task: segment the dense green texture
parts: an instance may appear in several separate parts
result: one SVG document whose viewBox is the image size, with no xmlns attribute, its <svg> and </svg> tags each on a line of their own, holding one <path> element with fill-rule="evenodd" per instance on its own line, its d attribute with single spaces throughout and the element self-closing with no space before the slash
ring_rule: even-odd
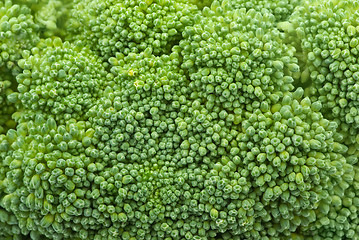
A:
<svg viewBox="0 0 359 240">
<path fill-rule="evenodd" d="M 127 0 L 13 0 L 5 0 L 0 6 L 0 239 L 79 239 L 110 240 L 163 239 L 233 240 L 255 239 L 268 240 L 291 239 L 299 240 L 359 239 L 359 170 L 358 166 L 359 86 L 359 2 L 342 0 L 309 1 L 293 0 L 272 1 L 262 0 L 243 1 Z"/>
</svg>

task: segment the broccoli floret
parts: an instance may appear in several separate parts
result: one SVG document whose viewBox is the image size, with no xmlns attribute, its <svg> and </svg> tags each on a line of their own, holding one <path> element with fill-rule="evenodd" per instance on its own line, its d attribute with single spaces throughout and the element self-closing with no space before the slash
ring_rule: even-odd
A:
<svg viewBox="0 0 359 240">
<path fill-rule="evenodd" d="M 15 4 L 10 0 L 7 0 L 0 2 L 0 55 L 1 57 L 0 62 L 0 66 L 6 66 L 11 69 L 16 63 L 17 60 L 21 58 L 22 51 L 30 48 L 34 46 L 39 40 L 39 31 L 38 33 L 39 26 L 33 22 L 33 16 L 31 15 L 31 11 L 27 6 Z"/>
<path fill-rule="evenodd" d="M 8 0 L 0 4 L 0 75 L 0 239 L 102 240 L 183 239 L 193 240 L 290 239 L 300 240 L 341 239 L 356 239 L 358 235 L 359 180 L 356 90 L 356 49 L 358 2 L 342 0 L 309 1 L 293 0 L 274 1 L 254 0 L 250 1 L 120 0 L 29 0 Z"/>
<path fill-rule="evenodd" d="M 126 55 L 130 53 L 139 53 L 149 47 L 152 49 L 154 55 L 158 55 L 170 52 L 172 46 L 178 43 L 185 26 L 190 26 L 196 13 L 200 13 L 196 5 L 185 2 L 187 1 L 163 0 L 132 1 L 134 0 L 119 1 L 115 0 L 107 1 L 100 0 L 96 1 L 88 0 L 86 1 L 78 1 L 71 12 L 72 17 L 68 22 L 67 28 L 70 33 L 67 38 L 68 40 L 78 39 L 82 40 L 94 50 L 98 51 L 100 55 L 106 58 L 114 56 L 116 52 L 120 52 Z"/>
<path fill-rule="evenodd" d="M 25 55 L 18 63 L 23 72 L 17 75 L 18 89 L 19 93 L 14 93 L 13 97 L 18 99 L 26 109 L 30 109 L 32 115 L 38 111 L 52 115 L 61 124 L 72 118 L 79 120 L 84 118 L 85 114 L 95 103 L 97 99 L 101 96 L 104 89 L 105 82 L 111 78 L 104 69 L 101 59 L 86 48 L 83 48 L 80 42 L 73 44 L 66 42 L 63 43 L 60 38 L 42 40 L 38 45 Z"/>
<path fill-rule="evenodd" d="M 357 37 L 357 29 L 358 25 L 357 20 L 359 1 L 337 1 L 327 0 L 325 1 L 306 1 L 299 7 L 295 11 L 289 22 L 283 22 L 279 24 L 292 38 L 292 43 L 302 54 L 299 58 L 302 68 L 301 84 L 307 86 L 306 95 L 312 99 L 319 100 L 323 105 L 323 112 L 326 117 L 338 121 L 344 134 L 349 134 L 348 140 L 351 144 L 356 142 L 355 137 L 356 137 L 359 121 L 357 110 L 358 106 L 357 94 L 358 80 L 357 57 L 358 53 L 357 46 L 358 42 Z"/>
<path fill-rule="evenodd" d="M 303 0 L 250 0 L 252 1 L 244 0 L 223 0 L 229 3 L 233 9 L 239 9 L 244 8 L 248 10 L 253 9 L 261 13 L 268 12 L 273 14 L 276 22 L 287 20 L 291 15 L 296 7 L 301 5 Z"/>
<path fill-rule="evenodd" d="M 8 240 L 13 240 L 11 239 L 19 240 L 26 239 L 26 237 L 25 236 L 21 234 L 20 228 L 18 226 L 18 222 L 16 218 L 16 217 L 9 212 L 5 211 L 4 209 L 0 207 L 0 235 L 1 239 Z"/>
<path fill-rule="evenodd" d="M 13 0 L 16 4 L 24 5 L 31 9 L 31 12 L 34 17 L 34 21 L 39 28 L 39 32 L 40 36 L 45 38 L 55 36 L 63 36 L 67 35 L 65 27 L 65 23 L 67 18 L 69 18 L 69 11 L 73 6 L 74 1 L 70 0 Z"/>
<path fill-rule="evenodd" d="M 9 100 L 9 96 L 13 93 L 16 92 L 16 86 L 17 88 L 16 82 L 14 78 L 10 72 L 3 67 L 2 67 L 0 71 L 2 73 L 0 77 L 0 134 L 6 133 L 7 130 L 11 128 L 15 128 L 16 124 L 14 120 L 11 118 L 12 114 L 16 112 L 17 108 L 14 102 L 11 102 L 11 97 Z"/>
<path fill-rule="evenodd" d="M 276 29 L 274 23 L 274 15 L 268 13 L 262 14 L 252 9 L 247 12 L 245 8 L 233 10 L 228 2 L 224 2 L 220 5 L 216 0 L 210 8 L 204 7 L 202 16 L 197 18 L 193 26 L 186 27 L 183 33 L 184 38 L 179 44 L 183 58 L 182 68 L 187 71 L 191 80 L 190 87 L 194 98 L 205 101 L 207 110 L 212 109 L 218 113 L 223 109 L 232 113 L 241 110 L 255 101 L 260 102 L 267 99 L 274 103 L 278 100 L 278 96 L 294 88 L 292 84 L 299 70 L 297 59 L 293 57 L 296 48 L 283 44 L 284 34 Z M 240 120 L 237 113 L 237 125 Z"/>
<path fill-rule="evenodd" d="M 6 164 L 5 159 L 8 155 L 9 146 L 8 146 L 5 135 L 1 134 L 0 137 L 0 238 L 6 240 L 17 239 L 15 240 L 28 239 L 22 232 L 18 224 L 18 220 L 11 210 L 6 210 L 1 202 L 6 201 L 5 197 L 6 195 L 6 190 L 9 183 L 9 179 L 7 178 L 8 172 L 9 174 L 10 169 L 8 164 Z M 1 115 L 1 120 L 3 117 Z"/>
</svg>

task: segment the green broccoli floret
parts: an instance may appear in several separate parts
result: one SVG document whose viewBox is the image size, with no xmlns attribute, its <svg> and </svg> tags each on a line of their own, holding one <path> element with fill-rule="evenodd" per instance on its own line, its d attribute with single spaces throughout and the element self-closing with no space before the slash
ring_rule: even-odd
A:
<svg viewBox="0 0 359 240">
<path fill-rule="evenodd" d="M 172 46 L 178 43 L 181 38 L 181 33 L 184 29 L 184 27 L 192 24 L 194 16 L 200 13 L 196 5 L 185 2 L 187 1 L 163 0 L 157 0 L 135 1 L 131 0 L 121 1 L 115 0 L 107 1 L 99 0 L 97 1 L 89 0 L 77 2 L 70 14 L 71 18 L 68 22 L 67 27 L 70 34 L 66 35 L 68 40 L 79 39 L 83 41 L 102 56 L 106 58 L 114 56 L 116 52 L 120 52 L 126 55 L 130 53 L 139 53 L 149 47 L 152 49 L 154 55 L 158 55 L 170 52 Z"/>
<path fill-rule="evenodd" d="M 358 28 L 357 22 L 359 1 L 339 1 L 327 0 L 325 1 L 306 1 L 299 7 L 298 7 L 289 21 L 280 23 L 279 27 L 283 28 L 292 38 L 292 44 L 296 46 L 300 51 L 302 55 L 299 59 L 303 67 L 302 71 L 301 84 L 308 86 L 306 90 L 307 94 L 310 98 L 319 100 L 323 105 L 323 113 L 329 118 L 338 121 L 344 134 L 349 134 L 348 140 L 351 144 L 356 142 L 355 138 L 359 124 L 359 117 L 357 112 L 358 104 L 357 96 L 358 80 L 357 58 L 358 52 L 357 48 L 358 42 L 357 36 Z"/>
<path fill-rule="evenodd" d="M 7 130 L 11 128 L 15 128 L 16 125 L 15 121 L 11 118 L 12 114 L 16 112 L 17 110 L 16 105 L 7 98 L 15 91 L 16 91 L 16 81 L 10 72 L 3 67 L 2 67 L 0 71 L 2 73 L 0 77 L 0 134 L 6 133 Z"/>
<path fill-rule="evenodd" d="M 11 213 L 11 211 L 6 211 L 1 205 L 0 208 L 0 238 L 5 240 L 9 240 L 14 239 L 18 240 L 22 239 L 26 239 L 24 235 L 21 234 L 21 231 L 18 225 L 18 223 L 17 219 L 14 214 Z M 0 191 L 0 199 L 2 199 L 6 195 L 5 192 L 7 185 L 7 181 L 6 176 L 9 171 L 9 167 L 4 164 L 3 160 L 6 156 L 6 150 L 7 150 L 4 144 L 2 144 L 5 139 L 5 135 L 0 135 Z M 3 116 L 0 118 L 3 119 Z"/>
<path fill-rule="evenodd" d="M 58 123 L 62 124 L 72 118 L 79 120 L 84 118 L 85 114 L 95 103 L 97 99 L 101 96 L 104 89 L 105 82 L 110 78 L 104 68 L 100 58 L 78 42 L 74 44 L 65 41 L 64 44 L 60 38 L 42 40 L 38 45 L 25 55 L 18 63 L 23 72 L 17 75 L 18 89 L 19 92 L 13 94 L 13 98 L 17 99 L 21 102 L 25 109 L 31 110 L 32 116 L 38 111 L 54 116 Z"/>
<path fill-rule="evenodd" d="M 193 26 L 186 27 L 183 33 L 184 38 L 179 44 L 183 58 L 182 68 L 188 71 L 191 81 L 190 86 L 193 97 L 204 101 L 208 110 L 212 109 L 218 113 L 223 109 L 229 112 L 232 118 L 237 115 L 236 123 L 241 122 L 236 112 L 241 110 L 255 101 L 268 100 L 272 103 L 276 103 L 280 95 L 295 88 L 292 84 L 299 70 L 298 61 L 294 58 L 295 48 L 283 43 L 284 35 L 275 28 L 274 15 L 268 13 L 262 14 L 252 9 L 247 12 L 245 8 L 233 10 L 228 2 L 224 1 L 220 6 L 218 1 L 213 3 L 211 8 L 204 7 L 202 16 L 197 18 Z"/>
<path fill-rule="evenodd" d="M 16 217 L 9 212 L 6 211 L 0 207 L 0 235 L 1 239 L 8 240 L 14 240 L 12 239 L 19 240 L 26 239 L 25 236 L 21 235 L 21 232 L 19 226 L 18 228 L 18 223 Z"/>
<path fill-rule="evenodd" d="M 299 228 L 314 223 L 316 219 L 318 209 L 327 199 L 333 187 L 342 183 L 337 174 L 353 179 L 353 173 L 343 154 L 348 148 L 338 142 L 333 132 L 336 128 L 336 123 L 323 119 L 318 107 L 311 107 L 311 101 L 307 98 L 302 99 L 303 90 L 298 89 L 294 94 L 289 93 L 284 95 L 280 102 L 268 109 L 266 101 L 261 105 L 253 105 L 253 110 L 244 112 L 245 119 L 238 128 L 228 128 L 229 124 L 219 127 L 214 124 L 213 143 L 208 144 L 209 156 L 213 156 L 210 164 L 211 168 L 205 179 L 205 187 L 202 191 L 208 202 L 215 210 L 211 210 L 211 217 L 220 232 L 251 239 L 258 239 L 262 235 L 282 238 L 288 237 Z M 344 172 L 341 168 L 336 169 L 335 163 L 348 167 Z M 218 133 L 225 138 L 214 138 Z M 337 194 L 342 194 L 344 190 L 339 189 Z M 230 133 L 225 135 L 222 131 Z M 216 210 L 220 216 L 215 215 Z"/>
<path fill-rule="evenodd" d="M 39 26 L 33 22 L 33 16 L 31 15 L 31 11 L 27 6 L 15 4 L 10 0 L 7 0 L 0 2 L 0 57 L 0 66 L 6 66 L 11 69 L 16 63 L 17 60 L 21 58 L 22 51 L 30 48 L 34 46 L 39 40 L 39 31 L 38 33 Z"/>
<path fill-rule="evenodd" d="M 301 5 L 303 0 L 250 0 L 252 1 L 244 0 L 223 0 L 229 3 L 233 9 L 239 9 L 244 8 L 248 10 L 253 9 L 261 13 L 268 12 L 274 15 L 276 23 L 277 22 L 287 20 L 292 14 L 295 8 L 296 7 Z"/>
<path fill-rule="evenodd" d="M 72 8 L 73 2 L 72 0 L 13 0 L 16 4 L 24 5 L 31 9 L 31 12 L 34 17 L 34 22 L 38 25 L 39 29 L 38 33 L 39 33 L 41 37 L 62 36 L 67 35 L 65 27 L 65 23 L 67 18 L 69 18 L 69 10 Z"/>
<path fill-rule="evenodd" d="M 356 90 L 356 50 L 358 2 L 342 0 L 309 1 L 293 0 L 274 1 L 254 0 L 250 1 L 120 0 L 64 0 L 8 0 L 0 4 L 0 71 L 0 239 L 104 240 L 181 239 L 195 240 L 290 239 L 299 240 L 356 239 L 359 234 L 359 180 Z"/>
<path fill-rule="evenodd" d="M 178 0 L 180 1 L 184 1 L 182 2 L 194 4 L 198 6 L 198 8 L 202 9 L 207 6 L 208 7 L 212 4 L 213 0 Z"/>
<path fill-rule="evenodd" d="M 16 111 L 18 107 L 10 96 L 13 92 L 17 92 L 17 84 L 15 78 L 21 70 L 17 65 L 17 61 L 22 58 L 23 52 L 32 48 L 40 40 L 39 35 L 39 26 L 34 23 L 31 11 L 27 6 L 17 4 L 11 0 L 8 0 L 0 2 L 0 134 L 4 133 L 11 128 L 15 128 L 16 123 L 11 119 L 11 115 Z"/>
</svg>

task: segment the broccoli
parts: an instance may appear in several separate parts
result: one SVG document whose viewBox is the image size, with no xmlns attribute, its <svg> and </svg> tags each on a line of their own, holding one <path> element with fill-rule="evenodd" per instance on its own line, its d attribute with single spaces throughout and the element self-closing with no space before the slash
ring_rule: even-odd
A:
<svg viewBox="0 0 359 240">
<path fill-rule="evenodd" d="M 359 5 L 359 1 L 326 1 L 322 2 L 318 1 L 311 2 L 307 1 L 297 9 L 288 22 L 284 22 L 280 23 L 280 27 L 284 28 L 288 33 L 293 45 L 300 50 L 301 56 L 298 58 L 302 65 L 302 72 L 301 81 L 306 87 L 307 94 L 311 99 L 319 100 L 324 106 L 323 112 L 326 117 L 336 120 L 344 134 L 348 136 L 348 144 L 352 144 L 356 142 L 355 138 L 357 130 L 359 126 L 357 90 L 358 86 L 358 79 L 357 58 L 358 52 L 357 47 L 358 43 L 357 34 L 357 21 Z"/>
<path fill-rule="evenodd" d="M 170 53 L 172 47 L 178 43 L 186 26 L 192 25 L 194 16 L 200 12 L 195 4 L 188 4 L 183 0 L 164 0 L 160 1 L 152 0 L 128 0 L 122 1 L 112 0 L 108 1 L 98 0 L 77 0 L 76 3 L 70 13 L 71 17 L 66 26 L 69 32 L 64 38 L 71 41 L 80 40 L 103 57 L 107 58 L 115 56 L 116 53 L 122 53 L 126 55 L 130 53 L 138 53 L 144 51 L 148 48 L 151 49 L 153 55 L 160 55 Z"/>
<path fill-rule="evenodd" d="M 109 0 L 5 0 L 0 5 L 0 239 L 107 240 L 164 239 L 225 240 L 260 239 L 264 240 L 289 239 L 302 240 L 339 239 L 359 239 L 359 152 L 358 67 L 359 1 L 337 0 L 253 0 L 249 1 L 235 0 Z"/>
</svg>

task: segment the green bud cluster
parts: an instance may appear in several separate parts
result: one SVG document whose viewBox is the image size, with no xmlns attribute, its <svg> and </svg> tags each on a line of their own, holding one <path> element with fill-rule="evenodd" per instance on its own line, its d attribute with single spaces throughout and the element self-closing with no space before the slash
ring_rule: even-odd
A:
<svg viewBox="0 0 359 240">
<path fill-rule="evenodd" d="M 193 24 L 193 19 L 195 15 L 200 13 L 197 6 L 186 1 L 164 0 L 128 0 L 122 1 L 112 0 L 108 1 L 98 0 L 88 0 L 84 1 L 79 1 L 74 6 L 70 13 L 71 18 L 65 27 L 71 32 L 67 35 L 69 40 L 78 39 L 83 40 L 92 49 L 96 51 L 103 57 L 108 58 L 120 51 L 126 55 L 130 53 L 138 53 L 144 50 L 149 47 L 155 56 L 165 53 L 169 53 L 171 49 L 181 38 L 181 34 L 185 27 Z"/>
<path fill-rule="evenodd" d="M 66 20 L 69 16 L 69 11 L 72 7 L 75 1 L 69 0 L 15 0 L 16 3 L 26 6 L 30 9 L 35 23 L 39 28 L 38 32 L 41 37 L 62 36 L 66 34 L 65 24 Z"/>
<path fill-rule="evenodd" d="M 25 5 L 12 3 L 17 1 L 5 0 L 0 3 L 0 67 L 5 66 L 10 69 L 11 69 L 16 65 L 16 61 L 22 57 L 22 51 L 29 49 L 35 45 L 39 40 L 39 26 L 34 23 L 30 8 Z"/>
<path fill-rule="evenodd" d="M 274 15 L 277 22 L 287 20 L 291 15 L 294 11 L 295 7 L 299 6 L 302 4 L 302 0 L 254 0 L 250 1 L 244 0 L 232 0 L 227 2 L 233 7 L 231 8 L 237 9 L 244 8 L 248 10 L 250 9 L 254 9 L 259 12 L 264 12 L 266 11 Z"/>
<path fill-rule="evenodd" d="M 215 1 L 155 0 L 64 0 L 7 0 L 0 3 L 0 59 L 0 109 L 0 239 L 105 240 L 172 240 L 183 239 L 192 240 L 291 239 L 300 240 L 359 239 L 359 181 L 356 82 L 358 75 L 356 67 L 359 10 L 357 1 L 338 0 L 312 1 L 290 0 Z"/>
<path fill-rule="evenodd" d="M 24 239 L 24 235 L 22 235 L 20 227 L 18 226 L 18 222 L 16 216 L 10 211 L 5 211 L 7 210 L 0 205 L 0 239 L 10 240 L 15 239 L 17 240 Z M 0 165 L 0 199 L 2 200 L 6 194 L 5 192 L 7 187 L 8 180 L 6 178 L 9 171 L 9 167 L 4 164 L 2 160 L 10 153 L 5 151 L 9 149 L 3 144 L 0 145 L 0 160 L 1 158 Z M 0 135 L 0 142 L 2 143 L 5 139 L 5 135 Z"/>
<path fill-rule="evenodd" d="M 312 103 L 308 98 L 302 98 L 303 90 L 300 88 L 294 92 L 285 94 L 278 103 L 274 105 L 269 109 L 254 106 L 252 111 L 244 111 L 245 118 L 237 129 L 228 124 L 223 128 L 231 127 L 231 135 L 219 141 L 218 145 L 225 148 L 220 151 L 209 151 L 214 158 L 220 158 L 219 162 L 213 164 L 206 176 L 201 196 L 202 203 L 209 207 L 211 218 L 219 232 L 230 233 L 234 236 L 241 236 L 251 239 L 256 239 L 262 235 L 277 237 L 290 237 L 292 233 L 301 228 L 308 230 L 305 226 L 311 226 L 316 220 L 318 210 L 328 201 L 328 197 L 337 194 L 343 195 L 354 176 L 352 165 L 348 163 L 343 155 L 347 150 L 346 146 L 339 143 L 335 131 L 337 124 L 323 118 L 316 103 Z"/>
<path fill-rule="evenodd" d="M 293 90 L 294 86 L 292 84 L 299 70 L 297 60 L 294 56 L 295 48 L 283 44 L 284 34 L 275 28 L 274 22 L 275 18 L 271 13 L 261 13 L 254 10 L 238 9 L 233 10 L 228 1 L 223 1 L 221 5 L 217 1 L 212 4 L 211 8 L 205 7 L 202 16 L 195 19 L 193 26 L 186 27 L 183 33 L 184 38 L 179 44 L 183 58 L 182 68 L 188 71 L 191 81 L 189 86 L 194 96 L 205 101 L 207 110 L 216 106 L 232 112 L 246 105 L 250 105 L 254 101 L 262 101 L 268 99 L 272 102 L 278 101 L 277 97 L 281 93 Z"/>
<path fill-rule="evenodd" d="M 10 72 L 2 67 L 0 71 L 2 72 L 2 76 L 0 78 L 0 134 L 6 133 L 7 129 L 15 128 L 16 124 L 14 120 L 11 117 L 13 113 L 17 110 L 17 108 L 15 104 L 9 96 L 16 91 L 16 82 L 14 78 Z"/>
<path fill-rule="evenodd" d="M 299 7 L 295 11 L 288 22 L 282 22 L 279 26 L 289 33 L 292 38 L 292 44 L 302 51 L 303 55 L 299 58 L 302 66 L 301 84 L 307 85 L 306 95 L 312 98 L 320 101 L 323 105 L 323 112 L 326 117 L 340 121 L 340 126 L 344 133 L 353 136 L 347 141 L 355 144 L 355 137 L 359 124 L 359 117 L 357 111 L 359 102 L 357 97 L 358 91 L 358 83 L 359 77 L 357 60 L 358 56 L 358 34 L 359 28 L 357 20 L 358 16 L 359 5 L 359 1 L 339 1 L 327 0 L 325 1 L 306 1 Z"/>
<path fill-rule="evenodd" d="M 24 54 L 24 58 L 18 61 L 18 65 L 24 71 L 16 77 L 18 84 L 18 91 L 9 97 L 19 100 L 25 108 L 33 112 L 40 111 L 54 116 L 57 121 L 62 124 L 72 118 L 80 120 L 90 108 L 94 105 L 97 98 L 102 95 L 107 76 L 100 58 L 89 50 L 82 47 L 81 42 L 73 44 L 66 42 L 62 42 L 61 38 L 48 39 L 42 41 L 34 48 Z"/>
</svg>

